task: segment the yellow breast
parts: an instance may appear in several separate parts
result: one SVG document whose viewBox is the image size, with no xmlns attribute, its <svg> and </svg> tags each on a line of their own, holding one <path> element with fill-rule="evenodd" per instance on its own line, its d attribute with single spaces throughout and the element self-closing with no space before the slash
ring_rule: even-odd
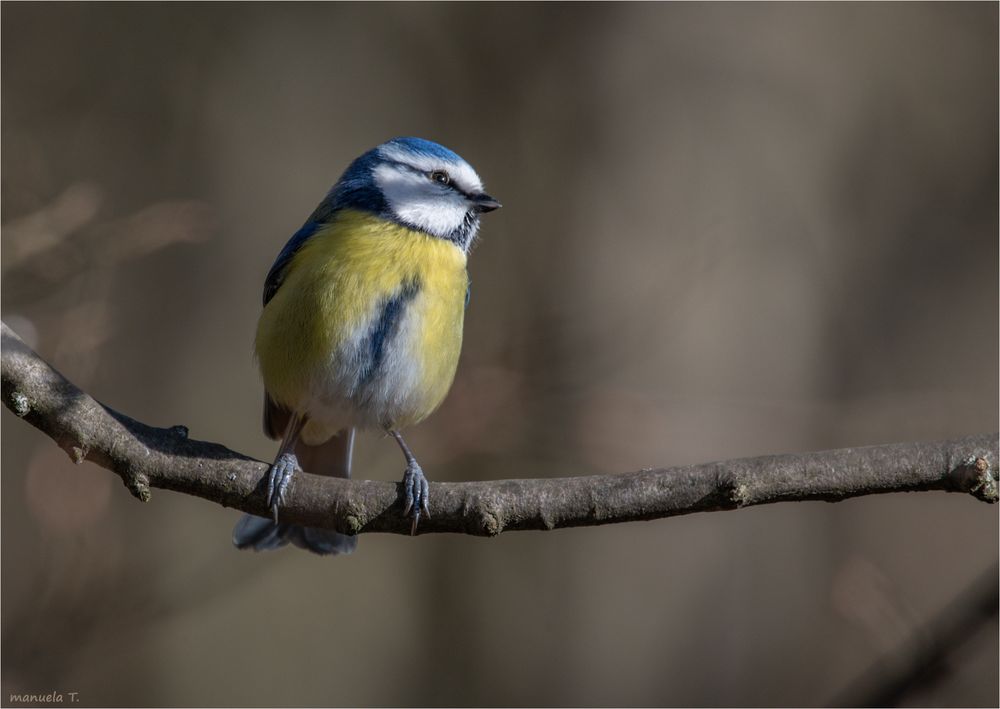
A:
<svg viewBox="0 0 1000 709">
<path fill-rule="evenodd" d="M 442 401 L 452 382 L 459 358 L 467 287 L 466 254 L 453 244 L 358 211 L 346 210 L 308 239 L 291 260 L 279 289 L 265 307 L 258 325 L 255 347 L 266 390 L 276 402 L 335 428 L 344 425 L 402 427 L 426 418 Z"/>
</svg>

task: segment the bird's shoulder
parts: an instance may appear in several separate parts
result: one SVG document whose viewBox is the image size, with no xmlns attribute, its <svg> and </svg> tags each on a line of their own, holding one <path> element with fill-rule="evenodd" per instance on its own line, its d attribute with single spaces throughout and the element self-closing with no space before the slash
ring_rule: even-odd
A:
<svg viewBox="0 0 1000 709">
<path fill-rule="evenodd" d="M 381 221 L 376 213 L 345 207 L 329 208 L 329 198 L 318 207 L 304 224 L 292 236 L 282 248 L 266 276 L 263 293 L 263 305 L 267 305 L 285 280 L 294 259 L 302 250 L 305 245 L 321 235 L 358 229 L 360 225 L 370 222 L 377 223 Z"/>
<path fill-rule="evenodd" d="M 295 232 L 282 249 L 270 269 L 265 279 L 263 294 L 263 305 L 267 305 L 277 291 L 284 279 L 287 270 L 294 256 L 306 242 L 310 238 L 320 229 L 322 223 L 310 220 L 305 223 L 299 230 Z"/>
</svg>

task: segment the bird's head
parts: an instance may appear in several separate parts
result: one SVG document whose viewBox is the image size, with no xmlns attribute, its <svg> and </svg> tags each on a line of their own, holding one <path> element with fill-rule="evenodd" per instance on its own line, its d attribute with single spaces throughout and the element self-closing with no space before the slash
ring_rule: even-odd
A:
<svg viewBox="0 0 1000 709">
<path fill-rule="evenodd" d="M 419 138 L 401 137 L 383 143 L 355 160 L 334 187 L 328 199 L 328 208 L 354 208 L 369 211 L 406 226 L 452 242 L 467 252 L 478 231 L 480 214 L 499 208 L 501 203 L 483 191 L 481 179 L 466 161 L 450 150 L 436 143 Z"/>
</svg>

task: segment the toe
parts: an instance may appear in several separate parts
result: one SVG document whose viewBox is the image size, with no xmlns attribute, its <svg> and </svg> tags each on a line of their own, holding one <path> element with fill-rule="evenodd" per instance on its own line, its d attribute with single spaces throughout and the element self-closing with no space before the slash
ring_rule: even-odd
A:
<svg viewBox="0 0 1000 709">
<path fill-rule="evenodd" d="M 268 475 L 267 496 L 268 505 L 273 507 L 274 501 L 274 494 L 276 483 L 276 465 L 272 465 L 269 469 Z"/>
<path fill-rule="evenodd" d="M 411 516 L 411 535 L 415 535 L 422 512 L 429 515 L 429 483 L 418 465 L 410 465 L 404 475 L 403 485 L 404 489 L 404 516 Z"/>
<path fill-rule="evenodd" d="M 404 492 L 404 507 L 403 512 L 404 516 L 408 516 L 413 508 L 415 503 L 411 482 L 408 478 L 404 478 L 403 484 Z"/>
<path fill-rule="evenodd" d="M 285 455 L 278 458 L 269 470 L 267 494 L 267 504 L 271 510 L 274 521 L 277 525 L 278 519 L 278 511 L 284 502 L 285 493 L 297 467 L 297 462 L 294 457 Z"/>
<path fill-rule="evenodd" d="M 429 484 L 425 477 L 421 477 L 421 507 L 424 513 L 430 518 L 429 503 Z"/>
</svg>

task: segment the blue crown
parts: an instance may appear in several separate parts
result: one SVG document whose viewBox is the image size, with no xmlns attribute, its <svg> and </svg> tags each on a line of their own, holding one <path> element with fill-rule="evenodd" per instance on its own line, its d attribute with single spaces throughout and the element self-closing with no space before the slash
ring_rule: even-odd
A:
<svg viewBox="0 0 1000 709">
<path fill-rule="evenodd" d="M 425 139 L 414 137 L 398 137 L 387 141 L 386 145 L 389 144 L 402 147 L 416 155 L 424 155 L 454 162 L 464 162 L 462 158 L 452 151 L 437 143 Z"/>
</svg>

